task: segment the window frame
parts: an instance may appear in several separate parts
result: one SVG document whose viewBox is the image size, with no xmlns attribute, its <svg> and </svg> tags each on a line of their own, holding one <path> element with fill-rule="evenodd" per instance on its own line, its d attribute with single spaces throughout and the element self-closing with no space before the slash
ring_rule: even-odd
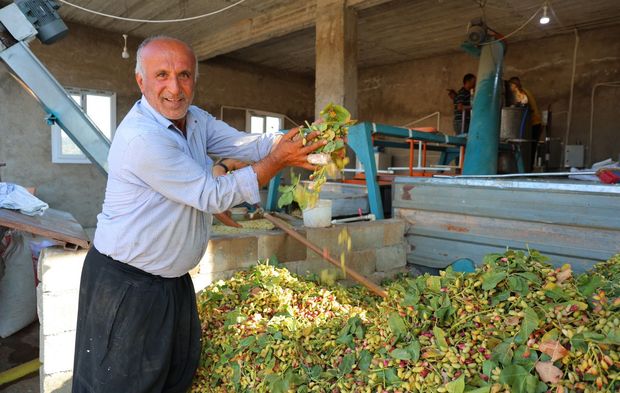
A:
<svg viewBox="0 0 620 393">
<path fill-rule="evenodd" d="M 280 131 L 283 129 L 284 125 L 285 116 L 282 114 L 270 112 L 254 110 L 252 109 L 246 109 L 246 131 L 252 135 L 251 126 L 251 121 L 252 117 L 263 117 L 263 130 L 262 134 L 267 133 L 266 128 L 266 118 L 269 117 L 278 118 L 280 123 L 278 131 Z"/>
<path fill-rule="evenodd" d="M 64 131 L 55 122 L 51 127 L 51 147 L 52 163 L 61 164 L 92 164 L 89 158 L 82 152 L 79 154 L 62 154 L 62 134 Z M 87 112 L 87 101 L 86 97 L 89 95 L 94 96 L 104 96 L 110 98 L 110 135 L 112 139 L 116 130 L 116 93 L 111 91 L 93 89 L 69 87 L 64 87 L 69 96 L 76 95 L 80 95 L 80 106 L 83 110 L 85 115 L 88 117 Z"/>
</svg>

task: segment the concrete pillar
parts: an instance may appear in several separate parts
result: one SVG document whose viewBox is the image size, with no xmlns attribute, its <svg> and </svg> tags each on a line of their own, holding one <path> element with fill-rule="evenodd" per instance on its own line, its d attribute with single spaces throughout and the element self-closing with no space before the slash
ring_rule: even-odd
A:
<svg viewBox="0 0 620 393">
<path fill-rule="evenodd" d="M 357 118 L 357 15 L 355 10 L 346 7 L 346 0 L 317 0 L 316 16 L 316 50 L 315 115 L 317 119 L 321 109 L 330 102 L 345 106 L 351 113 L 353 118 Z"/>
</svg>

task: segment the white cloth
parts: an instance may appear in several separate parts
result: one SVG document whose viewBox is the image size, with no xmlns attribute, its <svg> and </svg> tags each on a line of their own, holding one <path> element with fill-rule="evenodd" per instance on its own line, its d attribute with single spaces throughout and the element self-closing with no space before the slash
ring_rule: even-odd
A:
<svg viewBox="0 0 620 393">
<path fill-rule="evenodd" d="M 584 169 L 570 168 L 570 172 L 575 174 L 568 175 L 570 179 L 585 181 L 601 182 L 597 175 L 589 174 L 580 174 L 580 172 L 589 172 L 596 171 L 602 168 L 615 168 L 620 167 L 620 163 L 616 162 L 610 158 L 603 161 L 598 162 L 593 164 L 591 168 Z"/>
<path fill-rule="evenodd" d="M 0 208 L 18 210 L 22 213 L 31 216 L 38 215 L 42 215 L 49 206 L 47 204 L 28 192 L 24 187 L 12 183 L 0 182 Z"/>
</svg>

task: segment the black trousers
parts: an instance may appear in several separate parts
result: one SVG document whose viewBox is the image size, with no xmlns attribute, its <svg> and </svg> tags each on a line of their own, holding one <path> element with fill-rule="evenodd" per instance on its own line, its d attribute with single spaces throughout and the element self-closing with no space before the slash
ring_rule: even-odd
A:
<svg viewBox="0 0 620 393">
<path fill-rule="evenodd" d="M 189 274 L 176 278 L 164 278 L 150 274 L 129 265 L 114 260 L 100 253 L 93 246 L 87 254 L 82 272 L 80 289 L 72 393 L 154 393 L 158 392 L 173 393 L 188 391 L 200 359 L 200 324 L 197 313 L 195 293 Z"/>
</svg>

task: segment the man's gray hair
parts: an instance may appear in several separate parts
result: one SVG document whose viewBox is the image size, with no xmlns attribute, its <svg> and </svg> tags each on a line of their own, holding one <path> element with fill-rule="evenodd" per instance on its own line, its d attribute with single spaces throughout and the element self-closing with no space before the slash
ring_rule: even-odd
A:
<svg viewBox="0 0 620 393">
<path fill-rule="evenodd" d="M 195 59 L 195 70 L 194 81 L 198 80 L 199 71 L 198 64 L 198 60 L 193 50 L 190 45 L 179 39 L 164 35 L 156 35 L 147 38 L 140 44 L 137 50 L 136 56 L 136 60 L 135 73 L 140 75 L 144 78 L 144 69 L 142 65 L 142 53 L 144 48 L 150 43 L 154 41 L 163 40 L 169 40 L 176 41 L 185 45 L 188 49 L 193 55 Z"/>
</svg>

